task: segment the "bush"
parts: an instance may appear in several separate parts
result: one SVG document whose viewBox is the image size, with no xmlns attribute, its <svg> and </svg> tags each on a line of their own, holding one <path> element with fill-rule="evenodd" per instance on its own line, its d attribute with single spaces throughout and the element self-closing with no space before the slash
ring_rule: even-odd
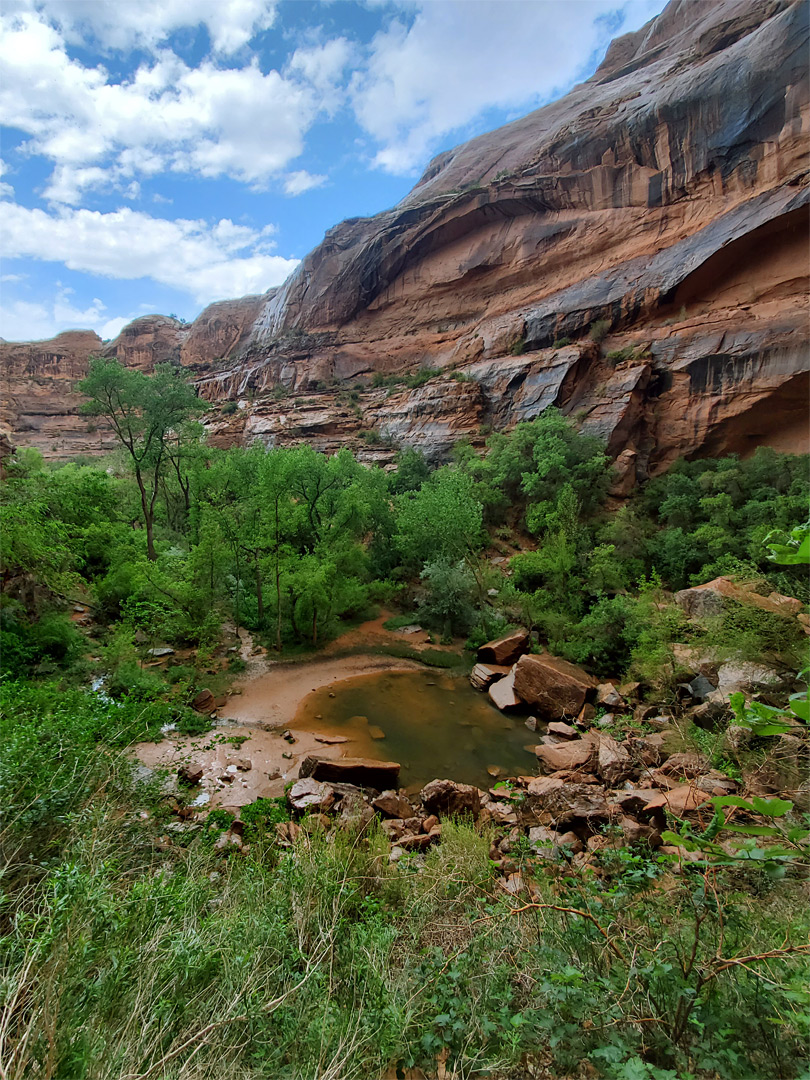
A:
<svg viewBox="0 0 810 1080">
<path fill-rule="evenodd" d="M 599 344 L 605 339 L 609 332 L 611 327 L 610 321 L 606 319 L 600 319 L 592 323 L 589 330 L 589 335 L 592 341 Z"/>
</svg>

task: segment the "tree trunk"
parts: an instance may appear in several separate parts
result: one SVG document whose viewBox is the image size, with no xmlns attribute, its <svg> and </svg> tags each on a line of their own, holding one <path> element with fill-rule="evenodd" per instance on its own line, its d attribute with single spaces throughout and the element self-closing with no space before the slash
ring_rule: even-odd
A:
<svg viewBox="0 0 810 1080">
<path fill-rule="evenodd" d="M 282 598 L 280 580 L 280 565 L 277 553 L 275 572 L 276 599 L 277 607 L 276 630 L 276 649 L 280 654 L 282 647 Z"/>
<path fill-rule="evenodd" d="M 146 532 L 147 542 L 147 557 L 149 561 L 155 562 L 157 558 L 154 543 L 153 531 L 154 527 L 154 521 L 153 502 L 151 506 L 147 495 L 140 468 L 136 464 L 135 474 L 140 494 Z"/>
<path fill-rule="evenodd" d="M 261 569 L 259 561 L 257 556 L 255 570 L 257 598 L 258 618 L 259 626 L 264 627 L 264 617 L 265 613 L 264 604 Z"/>
</svg>

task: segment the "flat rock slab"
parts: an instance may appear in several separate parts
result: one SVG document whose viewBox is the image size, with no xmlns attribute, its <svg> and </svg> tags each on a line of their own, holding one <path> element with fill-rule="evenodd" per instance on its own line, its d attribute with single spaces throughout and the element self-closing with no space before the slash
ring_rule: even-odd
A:
<svg viewBox="0 0 810 1080">
<path fill-rule="evenodd" d="M 318 781 L 347 783 L 382 791 L 397 787 L 401 765 L 396 762 L 384 761 L 355 757 L 349 757 L 333 760 L 310 755 L 303 760 L 300 769 L 300 777 L 311 777 Z"/>
<path fill-rule="evenodd" d="M 491 684 L 507 676 L 511 672 L 511 667 L 507 665 L 501 665 L 477 663 L 473 668 L 470 674 L 469 679 L 472 685 L 477 689 L 484 691 L 488 689 Z"/>
<path fill-rule="evenodd" d="M 522 702 L 515 692 L 514 686 L 515 678 L 514 672 L 510 672 L 510 674 L 490 685 L 488 691 L 489 696 L 494 705 L 502 711 L 512 710 L 520 707 Z"/>
<path fill-rule="evenodd" d="M 586 702 L 586 698 L 596 690 L 596 681 L 581 668 L 557 657 L 547 654 L 522 656 L 516 665 L 514 680 L 514 692 L 523 701 L 547 719 L 558 720 L 568 717 L 577 717 Z"/>
<path fill-rule="evenodd" d="M 528 651 L 529 645 L 529 636 L 527 632 L 521 631 L 508 636 L 487 643 L 478 648 L 477 657 L 478 663 L 490 663 L 498 665 L 509 665 L 513 663 L 522 655 Z"/>
</svg>

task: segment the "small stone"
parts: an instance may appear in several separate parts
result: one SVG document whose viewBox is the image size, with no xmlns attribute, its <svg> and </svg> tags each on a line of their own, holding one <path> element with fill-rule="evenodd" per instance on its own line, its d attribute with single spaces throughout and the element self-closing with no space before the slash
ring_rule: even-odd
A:
<svg viewBox="0 0 810 1080">
<path fill-rule="evenodd" d="M 382 740 L 386 738 L 385 732 L 377 725 L 369 725 L 368 732 L 371 738 L 375 740 Z"/>
<path fill-rule="evenodd" d="M 538 722 L 537 717 L 533 716 L 529 716 L 525 721 L 525 725 L 530 731 L 534 732 L 537 730 Z"/>
<path fill-rule="evenodd" d="M 202 766 L 195 763 L 189 763 L 180 766 L 176 772 L 180 781 L 190 786 L 198 785 L 202 780 L 204 771 Z"/>
</svg>

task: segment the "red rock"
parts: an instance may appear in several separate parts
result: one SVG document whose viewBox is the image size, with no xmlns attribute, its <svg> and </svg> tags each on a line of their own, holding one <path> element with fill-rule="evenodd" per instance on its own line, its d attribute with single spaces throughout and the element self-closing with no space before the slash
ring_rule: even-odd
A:
<svg viewBox="0 0 810 1080">
<path fill-rule="evenodd" d="M 177 775 L 182 782 L 191 786 L 199 784 L 203 778 L 204 772 L 203 767 L 195 763 L 187 763 L 179 767 L 177 771 Z"/>
<path fill-rule="evenodd" d="M 470 815 L 477 817 L 481 806 L 479 790 L 472 786 L 445 779 L 435 779 L 425 786 L 420 793 L 420 798 L 426 810 L 435 815 Z"/>
<path fill-rule="evenodd" d="M 486 643 L 479 648 L 477 654 L 477 661 L 482 664 L 510 665 L 516 662 L 520 656 L 527 652 L 529 647 L 529 635 L 524 630 L 503 638 Z"/>
<path fill-rule="evenodd" d="M 210 713 L 216 708 L 214 696 L 209 689 L 204 689 L 199 691 L 191 703 L 193 709 L 201 713 Z"/>
<path fill-rule="evenodd" d="M 578 730 L 573 726 L 561 721 L 550 722 L 547 729 L 549 733 L 567 739 L 575 738 L 579 736 Z"/>
<path fill-rule="evenodd" d="M 287 794 L 287 799 L 293 809 L 301 811 L 314 809 L 321 810 L 329 809 L 335 802 L 335 792 L 328 784 L 317 781 L 312 778 L 308 777 L 296 780 Z"/>
<path fill-rule="evenodd" d="M 562 742 L 557 745 L 539 745 L 534 749 L 540 765 L 548 774 L 564 769 L 578 769 L 589 770 L 596 762 L 598 750 L 596 743 L 589 739 L 580 739 L 575 741 Z"/>
<path fill-rule="evenodd" d="M 709 758 L 704 754 L 689 752 L 672 754 L 660 768 L 659 772 L 666 776 L 677 777 L 694 778 L 707 772 L 710 766 Z"/>
<path fill-rule="evenodd" d="M 511 671 L 511 666 L 507 665 L 501 665 L 477 663 L 473 668 L 469 677 L 471 683 L 475 688 L 483 691 L 488 689 L 491 684 L 508 675 Z"/>
<path fill-rule="evenodd" d="M 539 656 L 529 655 L 521 657 L 516 666 L 514 680 L 514 694 L 544 717 L 554 720 L 577 716 L 585 703 L 586 697 L 596 686 L 595 681 L 582 669 L 559 658 L 543 654 Z"/>
<path fill-rule="evenodd" d="M 491 700 L 501 711 L 511 711 L 521 706 L 522 702 L 515 692 L 514 686 L 516 673 L 512 672 L 510 674 L 489 686 L 488 693 Z"/>
<path fill-rule="evenodd" d="M 311 755 L 305 758 L 300 767 L 300 776 L 328 782 L 353 784 L 378 790 L 388 790 L 397 785 L 400 768 L 399 763 L 387 761 L 377 761 L 373 759 L 350 757 L 332 760 Z"/>
<path fill-rule="evenodd" d="M 610 708 L 621 708 L 624 704 L 624 699 L 612 683 L 607 683 L 598 685 L 596 693 L 595 703 Z"/>
<path fill-rule="evenodd" d="M 603 734 L 599 735 L 597 770 L 599 775 L 607 785 L 614 786 L 626 780 L 633 771 L 633 762 L 627 750 L 608 735 Z"/>
<path fill-rule="evenodd" d="M 610 816 L 604 789 L 597 785 L 589 785 L 549 778 L 541 778 L 529 785 L 528 794 L 529 803 L 533 809 L 548 813 L 553 821 L 559 824 L 579 819 L 587 820 L 606 819 Z"/>
<path fill-rule="evenodd" d="M 668 791 L 661 792 L 653 799 L 647 803 L 646 811 L 653 811 L 659 808 L 664 809 L 675 816 L 679 817 L 692 812 L 712 797 L 693 785 L 679 785 Z"/>
<path fill-rule="evenodd" d="M 408 799 L 400 795 L 395 791 L 384 791 L 380 796 L 372 801 L 371 805 L 387 817 L 394 818 L 407 818 L 412 816 L 412 808 Z"/>
</svg>

